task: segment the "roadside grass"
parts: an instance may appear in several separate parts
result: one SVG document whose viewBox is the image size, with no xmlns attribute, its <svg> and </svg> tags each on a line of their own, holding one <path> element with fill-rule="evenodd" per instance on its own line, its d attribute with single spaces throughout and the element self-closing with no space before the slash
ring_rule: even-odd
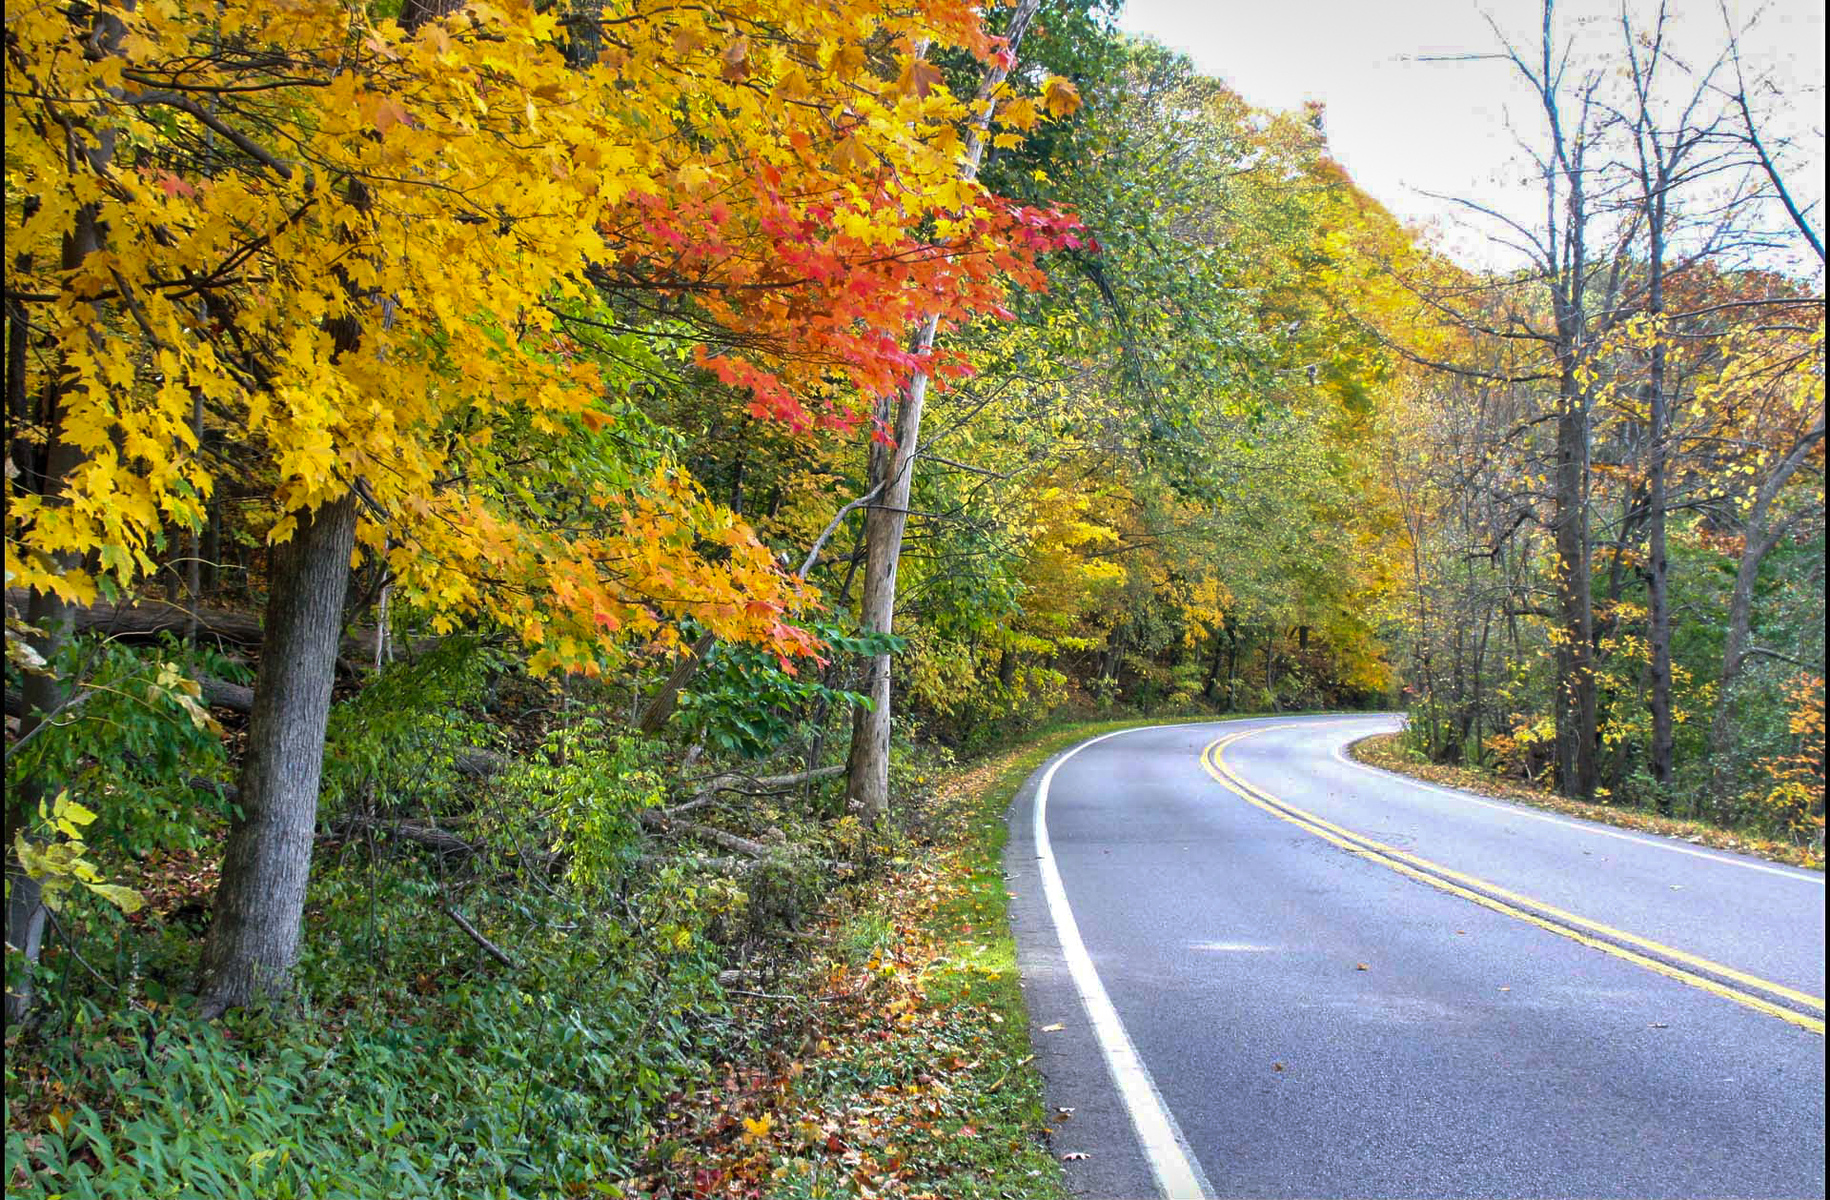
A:
<svg viewBox="0 0 1830 1200">
<path fill-rule="evenodd" d="M 1351 756 L 1362 763 L 1441 785 L 1619 827 L 1676 838 L 1692 844 L 1747 854 L 1783 864 L 1821 871 L 1825 869 L 1823 850 L 1737 832 L 1696 820 L 1663 817 L 1644 810 L 1576 801 L 1542 789 L 1532 788 L 1473 769 L 1422 762 L 1406 753 L 1395 733 L 1364 738 L 1349 746 Z"/>
</svg>

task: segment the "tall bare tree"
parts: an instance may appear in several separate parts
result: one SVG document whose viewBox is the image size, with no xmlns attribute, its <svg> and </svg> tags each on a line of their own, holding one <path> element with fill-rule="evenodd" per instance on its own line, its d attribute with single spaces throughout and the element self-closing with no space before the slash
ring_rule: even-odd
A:
<svg viewBox="0 0 1830 1200">
<path fill-rule="evenodd" d="M 1644 310 L 1653 328 L 1644 393 L 1647 409 L 1647 493 L 1646 497 L 1648 633 L 1650 653 L 1649 705 L 1652 724 L 1649 765 L 1658 789 L 1658 810 L 1670 814 L 1674 776 L 1674 735 L 1667 522 L 1670 509 L 1671 395 L 1668 385 L 1667 283 L 1677 195 L 1684 186 L 1734 166 L 1709 150 L 1718 140 L 1722 114 L 1710 108 L 1723 58 L 1702 70 L 1688 70 L 1668 52 L 1669 8 L 1661 2 L 1648 32 L 1640 30 L 1624 7 L 1619 22 L 1632 92 L 1632 103 L 1620 117 L 1631 142 L 1630 168 L 1634 176 L 1647 250 Z M 1675 105 L 1664 100 L 1665 77 L 1675 71 L 1689 76 Z"/>
<path fill-rule="evenodd" d="M 879 496 L 867 511 L 861 625 L 867 632 L 888 634 L 893 631 L 897 576 L 929 381 L 927 373 L 917 370 L 902 393 L 894 414 L 893 443 L 873 442 L 870 452 L 870 486 Z M 888 776 L 892 707 L 890 654 L 870 657 L 863 690 L 872 703 L 857 710 L 848 760 L 848 806 L 871 822 L 885 815 L 889 805 Z M 1041 0 L 1018 0 L 1005 31 L 1008 53 L 986 67 L 978 93 L 977 117 L 966 140 L 961 172 L 966 181 L 976 179 L 990 134 L 991 102 L 1008 75 L 1022 41 L 1039 8 Z M 939 318 L 930 315 L 917 331 L 910 350 L 918 359 L 933 349 Z M 879 428 L 891 427 L 890 398 L 883 399 L 875 415 Z"/>
</svg>

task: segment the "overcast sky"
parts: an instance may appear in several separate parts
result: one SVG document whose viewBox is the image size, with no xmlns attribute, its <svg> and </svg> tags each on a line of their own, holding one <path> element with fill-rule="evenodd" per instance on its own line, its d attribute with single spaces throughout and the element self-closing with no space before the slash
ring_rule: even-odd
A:
<svg viewBox="0 0 1830 1200">
<path fill-rule="evenodd" d="M 1490 13 L 1529 49 L 1539 5 L 1524 0 L 1262 0 L 1129 0 L 1120 26 L 1187 52 L 1205 72 L 1223 79 L 1255 105 L 1289 110 L 1310 99 L 1324 101 L 1332 150 L 1358 183 L 1405 221 L 1435 224 L 1456 256 L 1470 262 L 1489 259 L 1470 230 L 1457 231 L 1448 218 L 1456 207 L 1420 194 L 1427 191 L 1472 198 L 1523 215 L 1534 213 L 1506 122 L 1525 127 L 1539 118 L 1510 65 L 1498 62 L 1421 62 L 1422 57 L 1492 51 L 1497 43 L 1483 13 Z M 1790 100 L 1773 120 L 1803 148 L 1787 183 L 1803 200 L 1820 201 L 1823 194 L 1824 66 L 1825 19 L 1822 0 L 1779 0 L 1760 6 L 1730 0 L 1730 12 L 1739 23 L 1758 16 L 1743 46 L 1747 62 L 1786 83 Z M 1558 12 L 1591 51 L 1619 45 L 1618 0 L 1571 0 Z M 1712 57 L 1721 46 L 1723 23 L 1719 0 L 1671 0 L 1681 42 Z"/>
</svg>

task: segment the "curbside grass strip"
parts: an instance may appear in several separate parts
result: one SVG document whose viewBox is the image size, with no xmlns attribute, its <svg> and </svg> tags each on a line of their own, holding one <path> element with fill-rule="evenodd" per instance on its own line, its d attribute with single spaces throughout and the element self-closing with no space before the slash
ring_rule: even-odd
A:
<svg viewBox="0 0 1830 1200">
<path fill-rule="evenodd" d="M 1415 762 L 1397 751 L 1397 734 L 1376 734 L 1348 744 L 1346 754 L 1359 763 L 1440 786 L 1456 788 L 1494 799 L 1523 805 L 1630 830 L 1674 838 L 1696 845 L 1758 857 L 1769 861 L 1820 872 L 1825 869 L 1823 853 L 1790 844 L 1752 837 L 1700 821 L 1667 818 L 1639 810 L 1572 800 L 1547 791 L 1505 781 L 1469 768 Z"/>
</svg>

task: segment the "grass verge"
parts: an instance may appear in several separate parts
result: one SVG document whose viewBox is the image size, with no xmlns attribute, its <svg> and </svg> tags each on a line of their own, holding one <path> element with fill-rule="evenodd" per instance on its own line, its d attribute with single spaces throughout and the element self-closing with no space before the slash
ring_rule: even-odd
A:
<svg viewBox="0 0 1830 1200">
<path fill-rule="evenodd" d="M 1752 855 L 1779 863 L 1822 871 L 1825 860 L 1821 851 L 1781 841 L 1763 839 L 1698 821 L 1664 817 L 1643 810 L 1577 801 L 1544 790 L 1532 788 L 1468 768 L 1421 762 L 1406 754 L 1396 734 L 1382 734 L 1363 739 L 1349 746 L 1349 753 L 1359 762 L 1441 785 L 1619 827 L 1676 838 L 1692 844 Z"/>
<path fill-rule="evenodd" d="M 1059 1200 L 1066 1196 L 1059 1163 L 1049 1146 L 1042 1080 L 1034 1065 L 1002 870 L 1006 807 L 1031 773 L 1055 752 L 1099 733 L 1161 722 L 1137 719 L 1057 724 L 961 768 L 943 771 L 929 795 L 905 806 L 906 830 L 879 848 L 888 869 L 834 896 L 821 923 L 800 936 L 808 951 L 761 967 L 735 994 L 747 1000 L 726 1036 L 744 1048 L 710 1085 L 674 1097 L 674 1116 L 659 1132 L 649 1152 L 650 1173 L 629 1181 L 629 1191 L 660 1197 L 758 1197 L 767 1200 Z"/>
</svg>

